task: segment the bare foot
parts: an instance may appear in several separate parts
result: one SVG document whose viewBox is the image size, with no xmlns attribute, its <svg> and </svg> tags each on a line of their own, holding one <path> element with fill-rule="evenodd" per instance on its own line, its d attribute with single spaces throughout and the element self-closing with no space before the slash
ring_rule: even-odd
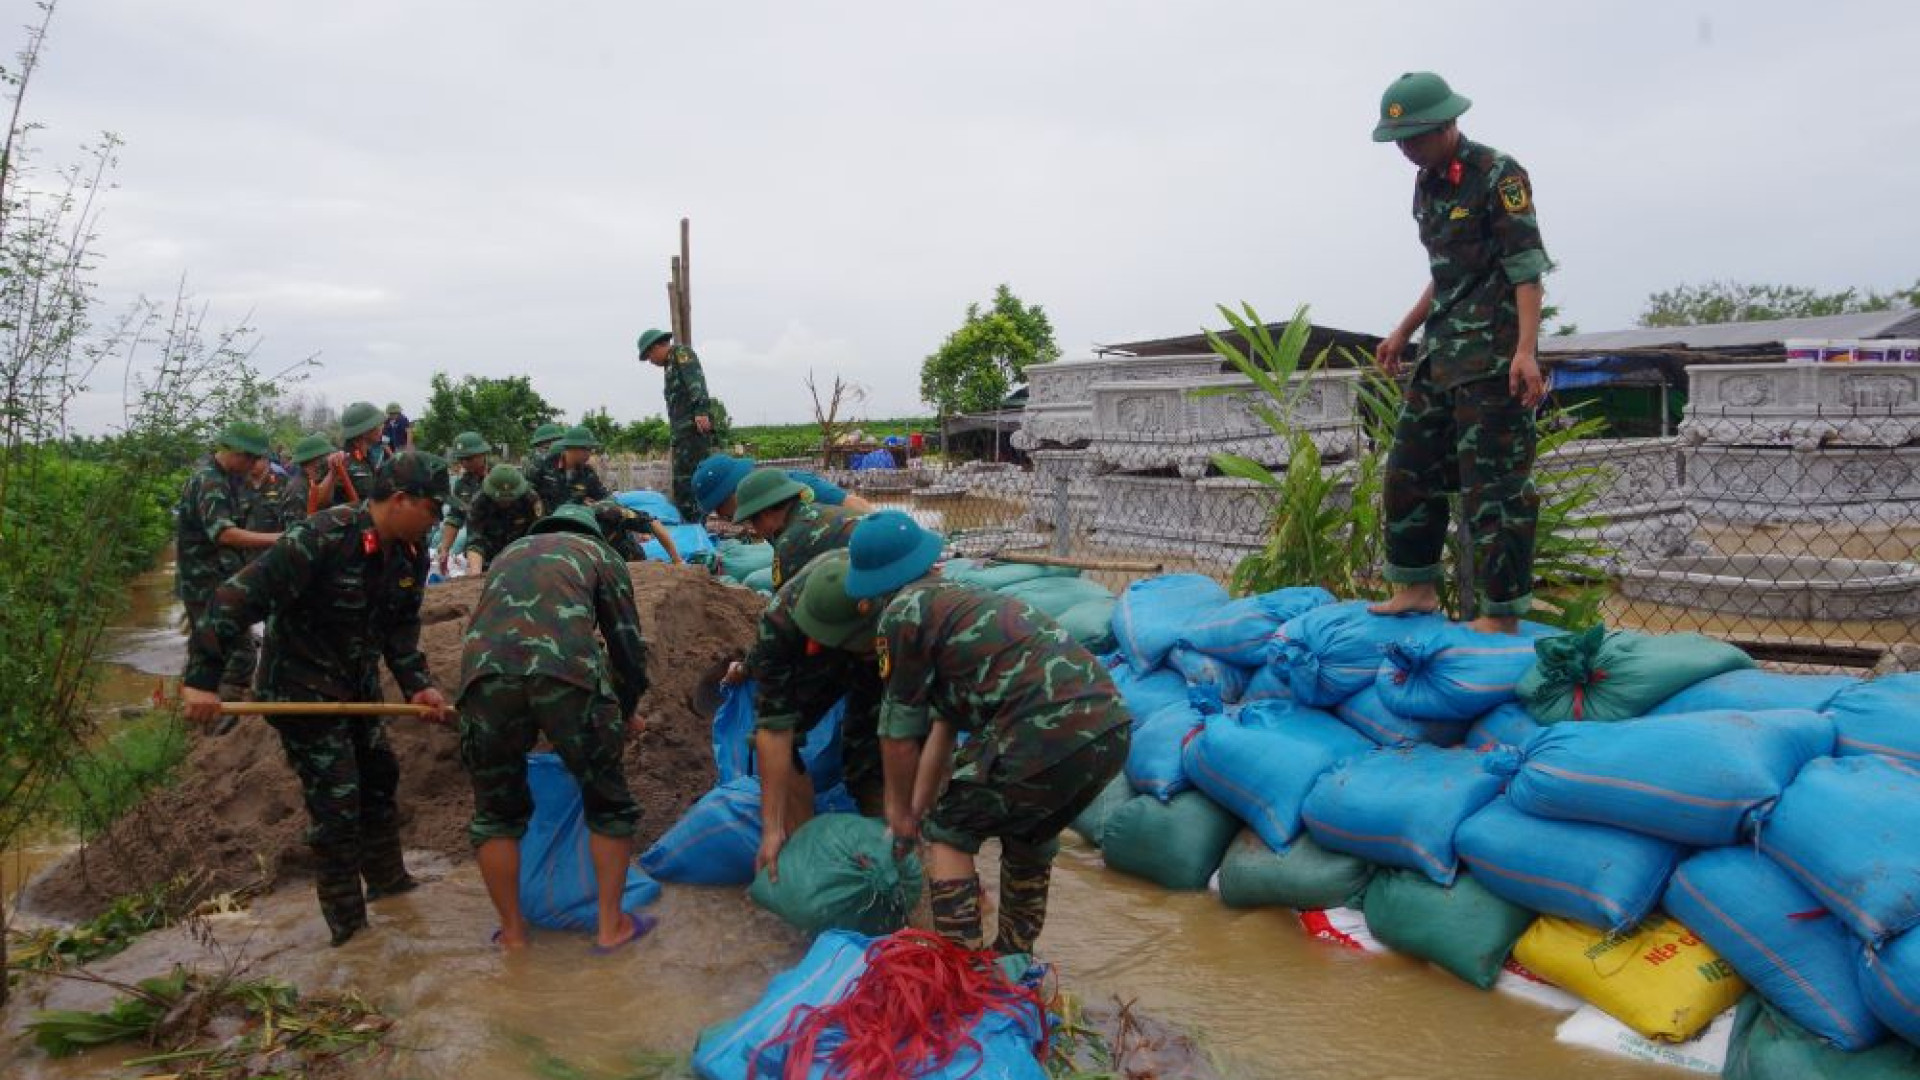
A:
<svg viewBox="0 0 1920 1080">
<path fill-rule="evenodd" d="M 1489 634 L 1515 636 L 1519 636 L 1519 620 L 1517 616 L 1482 616 L 1471 621 L 1468 625 L 1469 629 L 1480 633 Z"/>
<path fill-rule="evenodd" d="M 531 945 L 529 927 L 523 918 L 516 927 L 503 927 L 495 931 L 492 937 L 492 943 L 505 952 L 516 952 L 528 949 Z"/>
<path fill-rule="evenodd" d="M 1431 583 L 1415 583 L 1400 587 L 1389 599 L 1369 606 L 1368 612 L 1378 615 L 1425 614 L 1436 613 L 1441 609 L 1437 586 Z"/>
</svg>

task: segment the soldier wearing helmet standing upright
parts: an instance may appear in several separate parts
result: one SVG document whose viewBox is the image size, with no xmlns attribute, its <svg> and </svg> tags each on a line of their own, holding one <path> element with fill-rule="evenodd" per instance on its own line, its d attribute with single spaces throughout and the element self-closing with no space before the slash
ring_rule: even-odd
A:
<svg viewBox="0 0 1920 1080">
<path fill-rule="evenodd" d="M 703 519 L 693 488 L 693 478 L 696 468 L 711 454 L 713 430 L 710 399 L 699 359 L 689 346 L 674 343 L 670 332 L 649 328 L 638 340 L 639 359 L 665 370 L 664 390 L 671 434 L 672 474 L 672 499 L 686 521 L 695 522 Z"/>
<path fill-rule="evenodd" d="M 1386 578 L 1397 586 L 1393 597 L 1371 608 L 1380 615 L 1438 610 L 1450 490 L 1459 490 L 1472 541 L 1476 629 L 1511 634 L 1530 606 L 1534 539 L 1539 498 L 1531 477 L 1535 448 L 1534 410 L 1546 394 L 1536 353 L 1544 277 L 1550 265 L 1537 224 L 1528 175 L 1512 158 L 1463 137 L 1455 121 L 1471 104 L 1433 73 L 1410 73 L 1395 81 L 1383 95 L 1374 141 L 1392 141 L 1419 170 L 1412 209 L 1430 264 L 1430 281 L 1414 306 L 1379 347 L 1376 359 L 1387 374 L 1397 376 L 1413 333 L 1425 327 L 1419 355 L 1405 398 L 1385 476 Z"/>
</svg>

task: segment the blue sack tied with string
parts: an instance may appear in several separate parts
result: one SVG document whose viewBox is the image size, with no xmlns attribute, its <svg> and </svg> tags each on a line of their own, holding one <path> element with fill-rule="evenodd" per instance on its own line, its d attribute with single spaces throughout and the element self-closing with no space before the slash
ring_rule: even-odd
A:
<svg viewBox="0 0 1920 1080">
<path fill-rule="evenodd" d="M 519 901 L 524 915 L 532 925 L 546 929 L 581 932 L 597 929 L 598 896 L 580 787 L 555 754 L 543 753 L 527 757 L 527 779 L 535 808 L 520 843 Z M 656 901 L 662 888 L 638 868 L 629 866 L 621 899 L 622 911 L 630 911 Z"/>
<path fill-rule="evenodd" d="M 1359 692 L 1341 703 L 1334 710 L 1334 714 L 1343 722 L 1380 745 L 1387 746 L 1401 746 L 1425 743 L 1440 746 L 1455 746 L 1462 741 L 1472 722 L 1464 720 L 1444 721 L 1424 721 L 1403 716 L 1386 706 L 1378 685 L 1368 685 Z"/>
<path fill-rule="evenodd" d="M 1183 645 L 1169 651 L 1165 663 L 1167 667 L 1181 674 L 1190 687 L 1208 687 L 1218 694 L 1223 702 L 1232 703 L 1240 701 L 1248 680 L 1248 672 L 1216 657 L 1210 656 Z"/>
<path fill-rule="evenodd" d="M 1514 749 L 1522 748 L 1542 727 L 1518 702 L 1500 705 L 1474 721 L 1463 740 L 1466 746 L 1478 752 L 1490 752 L 1503 746 Z"/>
<path fill-rule="evenodd" d="M 1481 633 L 1461 624 L 1452 624 L 1423 635 L 1412 635 L 1388 641 L 1383 648 L 1383 660 L 1375 679 L 1382 703 L 1396 714 L 1422 721 L 1470 721 L 1505 703 L 1515 701 L 1518 681 L 1536 662 L 1535 640 L 1560 633 L 1552 627 L 1522 622 L 1519 635 Z"/>
<path fill-rule="evenodd" d="M 1240 818 L 1275 852 L 1285 852 L 1301 830 L 1300 811 L 1309 792 L 1322 775 L 1345 761 L 1373 750 L 1372 742 L 1321 711 L 1299 706 L 1277 722 L 1269 722 L 1260 710 L 1247 709 L 1238 716 L 1209 716 L 1201 733 L 1185 745 L 1183 768 L 1193 785 Z"/>
<path fill-rule="evenodd" d="M 1391 642 L 1409 638 L 1425 638 L 1449 625 L 1443 616 L 1428 614 L 1385 616 L 1370 614 L 1367 601 L 1362 600 L 1317 607 L 1285 623 L 1274 639 L 1279 658 L 1286 669 L 1296 699 L 1305 704 L 1322 707 L 1336 705 L 1373 684 L 1383 661 L 1383 649 Z"/>
<path fill-rule="evenodd" d="M 1325 849 L 1355 855 L 1376 863 L 1418 870 L 1441 886 L 1451 885 L 1459 868 L 1454 837 L 1460 824 L 1478 812 L 1500 792 L 1501 780 L 1482 769 L 1482 756 L 1465 750 L 1422 745 L 1402 748 L 1382 748 L 1352 760 L 1320 778 L 1302 806 L 1302 820 L 1315 841 Z"/>
<path fill-rule="evenodd" d="M 1920 768 L 1880 755 L 1819 759 L 1804 767 L 1762 822 L 1757 835 L 1760 849 L 1780 864 L 1864 941 L 1875 945 L 1920 924 Z"/>
<path fill-rule="evenodd" d="M 1677 844 L 1607 826 L 1534 817 L 1520 812 L 1505 798 L 1499 798 L 1461 825 L 1454 840 L 1460 859 L 1487 890 L 1508 901 L 1537 912 L 1574 919 L 1603 930 L 1619 932 L 1637 925 L 1658 903 L 1684 850 Z"/>
<path fill-rule="evenodd" d="M 1790 674 L 1755 668 L 1743 668 L 1712 676 L 1676 693 L 1645 713 L 1653 716 L 1728 709 L 1750 711 L 1774 709 L 1793 709 L 1826 710 L 1836 694 L 1849 687 L 1862 685 L 1860 680 L 1851 676 Z"/>
<path fill-rule="evenodd" d="M 1911 765 L 1920 765 L 1920 672 L 1888 675 L 1842 689 L 1833 695 L 1826 707 L 1836 722 L 1839 756 L 1874 754 L 1900 759 Z"/>
<path fill-rule="evenodd" d="M 1335 597 L 1323 588 L 1309 586 L 1284 588 L 1232 601 L 1202 614 L 1188 622 L 1180 636 L 1179 643 L 1195 651 L 1243 668 L 1257 667 L 1265 662 L 1267 643 L 1283 623 L 1309 610 L 1334 603 Z"/>
<path fill-rule="evenodd" d="M 1124 769 L 1126 777 L 1136 792 L 1151 795 L 1163 802 L 1193 786 L 1183 767 L 1182 754 L 1185 742 L 1200 729 L 1202 713 L 1186 701 L 1164 707 L 1141 723 L 1133 732 Z"/>
<path fill-rule="evenodd" d="M 1191 621 L 1205 616 L 1229 601 L 1229 593 L 1213 579 L 1199 574 L 1173 574 L 1139 580 L 1130 585 L 1120 596 L 1113 612 L 1113 630 L 1119 651 L 1137 672 L 1147 672 L 1159 667 Z"/>
</svg>

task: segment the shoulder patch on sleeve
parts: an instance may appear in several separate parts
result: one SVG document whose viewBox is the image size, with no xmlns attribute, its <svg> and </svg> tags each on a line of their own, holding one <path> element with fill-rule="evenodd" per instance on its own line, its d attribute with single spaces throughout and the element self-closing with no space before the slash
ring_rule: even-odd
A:
<svg viewBox="0 0 1920 1080">
<path fill-rule="evenodd" d="M 878 636 L 875 640 L 876 659 L 879 677 L 884 681 L 891 675 L 891 661 L 889 645 L 886 637 Z"/>
<path fill-rule="evenodd" d="M 1525 176 L 1509 175 L 1498 182 L 1497 189 L 1503 208 L 1510 213 L 1522 213 L 1530 208 L 1530 194 Z"/>
</svg>

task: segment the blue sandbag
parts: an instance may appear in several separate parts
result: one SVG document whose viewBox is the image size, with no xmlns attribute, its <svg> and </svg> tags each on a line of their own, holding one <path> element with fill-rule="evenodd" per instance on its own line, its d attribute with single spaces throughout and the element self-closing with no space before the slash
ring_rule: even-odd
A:
<svg viewBox="0 0 1920 1080">
<path fill-rule="evenodd" d="M 729 539 L 716 542 L 715 546 L 716 556 L 720 574 L 731 580 L 744 583 L 748 576 L 771 567 L 773 558 L 773 548 L 769 542 L 751 542 Z"/>
<path fill-rule="evenodd" d="M 1130 585 L 1120 597 L 1113 614 L 1113 628 L 1118 648 L 1127 661 L 1138 671 L 1151 671 L 1162 663 L 1167 653 L 1175 646 L 1188 623 L 1209 614 L 1230 600 L 1227 591 L 1211 578 L 1197 574 L 1173 574 L 1139 580 Z"/>
<path fill-rule="evenodd" d="M 694 803 L 674 826 L 665 833 L 640 857 L 640 866 L 659 880 L 682 884 L 713 885 L 746 885 L 754 879 L 754 862 L 761 840 L 761 784 L 757 776 L 744 776 L 717 785 Z M 835 787 L 816 794 L 815 807 L 817 813 L 857 813 L 857 808 L 843 787 Z"/>
<path fill-rule="evenodd" d="M 1170 649 L 1165 662 L 1167 667 L 1180 673 L 1190 687 L 1211 687 L 1217 692 L 1223 702 L 1232 703 L 1240 700 L 1248 679 L 1247 672 L 1218 658 L 1204 654 L 1183 645 Z"/>
<path fill-rule="evenodd" d="M 1180 643 L 1196 651 L 1243 668 L 1257 667 L 1265 663 L 1267 642 L 1283 623 L 1307 611 L 1336 602 L 1332 594 L 1316 586 L 1285 588 L 1232 601 L 1189 622 L 1180 636 Z"/>
<path fill-rule="evenodd" d="M 712 737 L 718 783 L 757 773 L 752 755 L 756 719 L 755 702 L 756 682 L 750 679 L 736 685 L 722 685 L 722 700 L 713 720 Z M 840 783 L 843 775 L 839 726 L 846 710 L 845 698 L 834 704 L 803 737 L 800 748 L 803 763 L 816 791 L 825 791 Z"/>
<path fill-rule="evenodd" d="M 1254 670 L 1241 695 L 1241 702 L 1252 702 L 1270 700 L 1292 700 L 1294 696 L 1291 684 L 1284 665 L 1270 660 Z"/>
<path fill-rule="evenodd" d="M 1840 690 L 1831 699 L 1827 707 L 1836 722 L 1838 756 L 1877 754 L 1900 759 L 1910 764 L 1920 764 L 1920 672 L 1884 676 Z"/>
<path fill-rule="evenodd" d="M 520 844 L 519 900 L 524 917 L 534 926 L 546 929 L 581 932 L 597 930 L 598 898 L 580 787 L 555 754 L 543 753 L 527 755 L 527 780 L 535 807 Z M 628 912 L 656 901 L 662 888 L 637 867 L 629 865 L 621 900 L 621 909 Z"/>
<path fill-rule="evenodd" d="M 1462 824 L 1454 838 L 1459 858 L 1489 892 L 1539 913 L 1570 918 L 1604 930 L 1619 932 L 1637 925 L 1658 903 L 1684 850 L 1669 842 L 1606 826 L 1533 817 L 1522 813 L 1501 797 Z"/>
<path fill-rule="evenodd" d="M 685 562 L 701 561 L 702 556 L 710 559 L 716 549 L 712 538 L 703 525 L 668 525 L 668 531 L 674 541 L 678 552 Z M 648 559 L 656 561 L 668 561 L 664 546 L 656 539 L 648 538 L 640 547 Z"/>
<path fill-rule="evenodd" d="M 1500 705 L 1475 721 L 1464 738 L 1465 745 L 1478 752 L 1489 752 L 1503 746 L 1515 749 L 1523 748 L 1542 727 L 1526 710 L 1524 706 L 1516 702 Z"/>
<path fill-rule="evenodd" d="M 1560 633 L 1556 628 L 1522 621 L 1519 636 L 1478 632 L 1463 624 L 1449 624 L 1429 634 L 1387 641 L 1375 681 L 1383 704 L 1397 714 L 1419 721 L 1470 721 L 1503 704 L 1516 700 L 1515 689 L 1520 679 L 1537 661 L 1533 641 Z"/>
<path fill-rule="evenodd" d="M 1368 601 L 1360 600 L 1328 605 L 1311 610 L 1285 623 L 1274 639 L 1297 699 L 1306 704 L 1325 707 L 1340 703 L 1373 683 L 1383 660 L 1383 649 L 1389 642 L 1429 636 L 1449 625 L 1443 616 L 1427 614 L 1384 616 L 1368 613 Z"/>
<path fill-rule="evenodd" d="M 1833 723 L 1825 715 L 1801 709 L 1752 712 L 1720 711 L 1601 723 L 1557 723 L 1535 736 L 1519 754 L 1497 753 L 1486 756 L 1489 769 L 1513 773 L 1508 792 L 1518 810 L 1538 816 L 1611 825 L 1695 847 L 1719 847 L 1738 842 L 1754 814 L 1774 802 L 1805 763 L 1832 751 Z"/>
<path fill-rule="evenodd" d="M 1184 701 L 1166 706 L 1139 724 L 1132 734 L 1124 773 L 1136 793 L 1152 795 L 1163 802 L 1192 787 L 1182 764 L 1182 752 L 1185 741 L 1199 730 L 1202 718 L 1198 710 Z"/>
<path fill-rule="evenodd" d="M 1860 956 L 1858 982 L 1869 1006 L 1880 1020 L 1910 1043 L 1920 1044 L 1920 934 L 1908 933 L 1878 951 L 1865 949 Z"/>
<path fill-rule="evenodd" d="M 1818 901 L 1766 856 L 1745 845 L 1701 852 L 1686 860 L 1674 875 L 1663 904 L 1668 912 L 1720 954 L 1752 987 L 1799 1024 L 1842 1049 L 1862 1050 L 1885 1037 L 1885 1030 L 1869 1008 L 1857 979 L 1856 958 L 1862 949 L 1843 924 L 1829 916 Z"/>
<path fill-rule="evenodd" d="M 1342 721 L 1378 744 L 1385 746 L 1400 746 L 1424 743 L 1441 746 L 1454 746 L 1461 742 L 1471 724 L 1471 719 L 1445 722 L 1421 721 L 1399 715 L 1385 705 L 1378 685 L 1369 685 L 1336 707 L 1335 714 Z"/>
<path fill-rule="evenodd" d="M 1209 716 L 1200 735 L 1187 742 L 1183 759 L 1184 771 L 1194 786 L 1242 819 L 1274 852 L 1286 851 L 1300 831 L 1300 807 L 1319 777 L 1342 762 L 1372 750 L 1373 742 L 1320 711 L 1303 707 L 1289 710 L 1285 721 L 1269 723 L 1265 712 L 1248 709 L 1236 716 Z"/>
<path fill-rule="evenodd" d="M 1815 760 L 1802 769 L 1764 821 L 1758 833 L 1759 847 L 1792 875 L 1863 940 L 1874 945 L 1920 923 L 1920 769 L 1880 755 Z"/>
<path fill-rule="evenodd" d="M 1243 726 L 1251 728 L 1274 728 L 1283 727 L 1303 719 L 1310 725 L 1321 725 L 1328 721 L 1338 722 L 1330 712 L 1302 704 L 1287 698 L 1242 703 L 1233 713 Z"/>
<path fill-rule="evenodd" d="M 1850 676 L 1789 674 L 1754 668 L 1744 668 L 1715 675 L 1678 692 L 1645 713 L 1649 716 L 1720 710 L 1806 709 L 1824 711 L 1835 694 L 1848 687 L 1861 685 L 1861 680 Z"/>
<path fill-rule="evenodd" d="M 646 513 L 668 526 L 684 524 L 684 518 L 670 497 L 660 492 L 646 489 L 617 492 L 613 497 L 619 505 Z"/>
<path fill-rule="evenodd" d="M 1302 819 L 1312 838 L 1324 848 L 1362 857 L 1376 863 L 1418 870 L 1440 885 L 1450 885 L 1458 871 L 1454 836 L 1459 824 L 1483 808 L 1499 793 L 1501 780 L 1483 769 L 1481 756 L 1465 750 L 1423 746 L 1375 750 L 1340 767 L 1319 779 L 1302 806 Z"/>
<path fill-rule="evenodd" d="M 1188 701 L 1188 684 L 1178 672 L 1170 670 L 1151 671 L 1143 675 L 1127 664 L 1121 663 L 1111 669 L 1111 674 L 1133 718 L 1133 725 L 1136 729 L 1145 720 L 1167 706 Z"/>
</svg>

